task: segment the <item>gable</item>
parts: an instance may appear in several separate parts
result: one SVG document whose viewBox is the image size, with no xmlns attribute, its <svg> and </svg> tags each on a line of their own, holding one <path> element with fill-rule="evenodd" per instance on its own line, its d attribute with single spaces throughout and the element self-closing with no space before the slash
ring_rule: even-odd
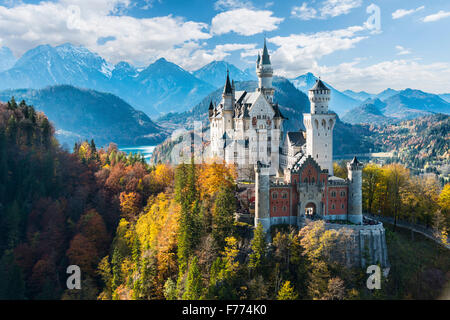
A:
<svg viewBox="0 0 450 320">
<path fill-rule="evenodd" d="M 274 118 L 272 117 L 276 114 L 275 113 L 272 107 L 261 92 L 258 92 L 258 94 L 255 99 L 250 108 L 250 110 L 249 114 L 251 118 L 264 115 L 268 116 L 270 118 Z"/>
</svg>

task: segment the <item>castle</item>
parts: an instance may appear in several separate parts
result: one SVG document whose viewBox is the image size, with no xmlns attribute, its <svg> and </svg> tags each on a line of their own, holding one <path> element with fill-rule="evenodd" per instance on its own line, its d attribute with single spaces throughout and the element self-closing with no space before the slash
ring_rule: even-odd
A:
<svg viewBox="0 0 450 320">
<path fill-rule="evenodd" d="M 250 168 L 255 172 L 255 214 L 254 219 L 255 225 L 261 223 L 266 231 L 273 225 L 282 224 L 303 225 L 305 218 L 317 217 L 329 221 L 344 220 L 360 226 L 363 222 L 362 209 L 362 164 L 355 158 L 347 164 L 348 172 L 347 180 L 333 175 L 333 131 L 337 116 L 328 110 L 331 92 L 329 88 L 319 79 L 309 91 L 311 110 L 303 115 L 303 121 L 306 131 L 290 132 L 283 132 L 283 123 L 286 119 L 282 114 L 279 106 L 274 100 L 274 89 L 272 85 L 273 70 L 265 41 L 262 55 L 258 54 L 256 65 L 256 71 L 258 78 L 258 86 L 254 92 L 236 91 L 234 81 L 230 82 L 230 78 L 228 72 L 221 101 L 218 105 L 210 104 L 209 109 L 210 133 L 210 157 L 221 159 L 229 164 L 236 164 L 240 171 Z"/>
</svg>

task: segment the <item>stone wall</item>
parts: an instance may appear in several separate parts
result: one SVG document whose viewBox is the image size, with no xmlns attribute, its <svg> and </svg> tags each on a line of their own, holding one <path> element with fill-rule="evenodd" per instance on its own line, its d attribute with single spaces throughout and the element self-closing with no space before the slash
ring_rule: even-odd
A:
<svg viewBox="0 0 450 320">
<path fill-rule="evenodd" d="M 381 222 L 375 221 L 378 223 L 371 225 L 366 224 L 364 225 L 347 225 L 327 223 L 325 225 L 327 229 L 331 229 L 340 230 L 344 229 L 350 234 L 351 242 L 349 245 L 350 251 L 349 264 L 353 266 L 359 265 L 363 267 L 374 264 L 379 264 L 384 268 L 389 266 L 388 255 L 385 234 L 385 230 Z"/>
</svg>

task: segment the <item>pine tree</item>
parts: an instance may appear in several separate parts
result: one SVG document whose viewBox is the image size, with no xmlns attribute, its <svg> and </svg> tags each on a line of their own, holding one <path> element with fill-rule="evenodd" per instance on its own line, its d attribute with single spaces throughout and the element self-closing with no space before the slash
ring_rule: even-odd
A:
<svg viewBox="0 0 450 320">
<path fill-rule="evenodd" d="M 234 190 L 231 188 L 226 188 L 224 187 L 219 190 L 216 199 L 214 203 L 213 222 L 212 234 L 216 245 L 219 250 L 223 249 L 225 245 L 225 238 L 231 234 L 232 229 L 234 222 L 234 213 L 236 209 L 236 204 L 234 194 Z"/>
<path fill-rule="evenodd" d="M 185 291 L 183 295 L 183 300 L 197 300 L 201 298 L 202 294 L 202 284 L 201 273 L 198 264 L 198 258 L 194 257 L 191 262 L 189 268 L 186 284 Z"/>
<path fill-rule="evenodd" d="M 260 222 L 257 227 L 254 231 L 254 236 L 251 245 L 252 252 L 250 256 L 249 268 L 258 271 L 265 265 L 266 248 L 265 233 L 263 227 Z"/>
</svg>

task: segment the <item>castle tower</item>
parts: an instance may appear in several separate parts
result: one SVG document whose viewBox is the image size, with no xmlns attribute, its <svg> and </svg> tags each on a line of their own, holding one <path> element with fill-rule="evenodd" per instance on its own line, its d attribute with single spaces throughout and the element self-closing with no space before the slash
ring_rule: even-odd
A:
<svg viewBox="0 0 450 320">
<path fill-rule="evenodd" d="M 223 101 L 223 110 L 222 110 L 224 121 L 224 128 L 225 130 L 234 128 L 233 127 L 233 123 L 232 121 L 234 105 L 234 98 L 232 85 L 231 85 L 229 77 L 229 72 L 227 69 L 227 75 L 226 82 L 224 88 L 223 95 L 222 93 Z"/>
<path fill-rule="evenodd" d="M 323 82 L 319 79 L 308 92 L 311 108 L 310 113 L 304 115 L 304 123 L 307 133 L 306 146 L 307 144 L 307 155 L 309 155 L 316 160 L 322 169 L 328 169 L 329 175 L 333 175 L 333 127 L 334 129 L 336 114 L 328 112 L 328 106 L 331 90 L 325 86 Z"/>
<path fill-rule="evenodd" d="M 257 62 L 256 67 L 256 71 L 258 78 L 258 90 L 262 91 L 264 95 L 269 102 L 273 102 L 274 89 L 272 88 L 273 71 L 270 60 L 270 58 L 266 44 L 266 40 L 264 40 L 264 45 L 262 57 L 258 54 Z"/>
<path fill-rule="evenodd" d="M 255 227 L 257 227 L 258 223 L 261 223 L 265 232 L 269 231 L 271 223 L 270 220 L 270 203 L 269 192 L 270 182 L 269 175 L 270 167 L 261 163 L 259 160 L 255 166 Z"/>
<path fill-rule="evenodd" d="M 347 163 L 348 173 L 349 186 L 348 197 L 348 218 L 351 222 L 361 224 L 363 219 L 362 218 L 362 173 L 363 165 L 354 157 L 351 162 Z"/>
</svg>

